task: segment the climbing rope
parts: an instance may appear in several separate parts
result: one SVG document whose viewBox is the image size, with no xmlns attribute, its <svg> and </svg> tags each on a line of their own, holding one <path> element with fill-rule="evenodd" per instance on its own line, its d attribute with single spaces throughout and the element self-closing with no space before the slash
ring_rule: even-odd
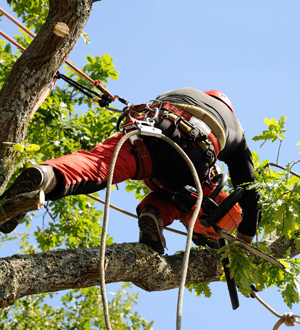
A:
<svg viewBox="0 0 300 330">
<path fill-rule="evenodd" d="M 278 330 L 281 324 L 282 326 L 283 322 L 286 326 L 295 326 L 296 324 L 300 324 L 300 322 L 296 320 L 298 319 L 296 318 L 300 318 L 300 316 L 296 315 L 293 315 L 293 313 L 285 313 L 282 315 L 279 314 L 266 303 L 253 291 L 251 293 L 252 297 L 253 296 L 265 307 L 272 313 L 279 318 L 280 318 L 273 328 L 273 330 Z"/>
<path fill-rule="evenodd" d="M 105 285 L 105 250 L 106 246 L 105 244 L 107 229 L 112 182 L 114 169 L 118 154 L 122 146 L 126 140 L 135 135 L 139 135 L 142 133 L 138 130 L 135 130 L 128 133 L 122 137 L 115 148 L 111 162 L 109 174 L 107 181 L 107 189 L 106 193 L 104 215 L 101 237 L 100 258 L 99 262 L 100 282 L 102 300 L 105 320 L 107 330 L 111 330 L 111 327 Z M 176 328 L 178 330 L 182 329 L 181 328 L 183 295 L 184 291 L 187 272 L 193 229 L 198 214 L 200 210 L 203 196 L 202 189 L 197 173 L 192 162 L 183 150 L 172 140 L 162 134 L 161 139 L 168 143 L 177 150 L 184 159 L 192 172 L 193 178 L 196 184 L 196 187 L 199 193 L 194 212 L 188 228 L 187 242 L 184 254 L 182 271 L 178 297 L 177 309 Z"/>
</svg>

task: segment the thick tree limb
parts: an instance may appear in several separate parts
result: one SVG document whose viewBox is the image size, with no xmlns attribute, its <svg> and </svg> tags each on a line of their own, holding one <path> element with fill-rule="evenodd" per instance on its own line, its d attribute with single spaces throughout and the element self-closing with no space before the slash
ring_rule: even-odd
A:
<svg viewBox="0 0 300 330">
<path fill-rule="evenodd" d="M 10 199 L 2 201 L 1 205 L 2 209 L 0 207 L 0 225 L 6 221 L 3 220 L 9 219 L 23 212 L 35 211 L 40 209 L 44 206 L 45 202 L 45 195 L 42 190 L 38 191 L 29 192 L 18 195 Z"/>
<path fill-rule="evenodd" d="M 94 286 L 99 284 L 99 248 L 67 250 L 29 255 L 16 255 L 0 260 L 0 307 L 4 308 L 12 304 L 15 299 L 28 295 L 46 292 L 53 292 L 68 289 Z M 146 245 L 139 243 L 126 243 L 122 244 L 114 244 L 107 247 L 106 258 L 106 283 L 129 281 L 147 291 L 159 291 L 172 289 L 179 286 L 183 259 L 183 253 L 171 256 L 161 256 Z M 186 283 L 189 284 L 193 283 L 218 281 L 222 272 L 220 257 L 215 250 L 191 251 L 188 273 Z"/>
<path fill-rule="evenodd" d="M 14 300 L 29 295 L 99 285 L 99 247 L 93 248 L 56 251 L 27 255 L 15 255 L 11 257 L 0 259 L 0 309 L 13 304 Z M 160 291 L 172 289 L 179 286 L 183 259 L 183 253 L 170 256 L 160 256 L 149 247 L 140 243 L 125 243 L 121 244 L 113 244 L 107 247 L 105 264 L 106 274 L 106 283 L 111 283 L 125 281 L 131 282 L 137 286 L 147 291 Z M 222 272 L 222 267 L 219 254 L 213 249 L 191 251 L 186 284 L 218 281 Z M 274 253 L 276 258 L 283 258 L 287 248 L 292 247 L 291 257 L 300 253 L 299 249 L 293 248 L 294 242 L 281 238 L 274 241 L 274 237 L 270 236 L 264 238 L 261 242 L 267 246 Z"/>
</svg>

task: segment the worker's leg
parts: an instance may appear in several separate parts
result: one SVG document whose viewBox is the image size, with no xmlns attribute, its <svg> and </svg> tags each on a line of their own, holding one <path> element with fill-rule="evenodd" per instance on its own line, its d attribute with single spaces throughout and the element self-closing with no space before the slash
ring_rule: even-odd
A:
<svg viewBox="0 0 300 330">
<path fill-rule="evenodd" d="M 80 150 L 70 155 L 64 156 L 58 159 L 49 160 L 41 164 L 53 166 L 59 173 L 61 177 L 55 189 L 45 197 L 51 200 L 59 199 L 68 195 L 74 195 L 91 193 L 105 188 L 109 173 L 111 162 L 115 148 L 119 141 L 125 135 L 121 133 L 112 136 L 96 146 L 89 152 Z M 132 149 L 131 143 L 127 140 L 123 145 L 119 153 L 115 166 L 113 178 L 113 184 L 119 183 L 133 177 L 136 172 L 136 161 Z"/>
<path fill-rule="evenodd" d="M 47 200 L 55 200 L 70 195 L 85 194 L 97 191 L 106 187 L 112 157 L 116 146 L 123 134 L 116 134 L 95 147 L 89 152 L 81 150 L 69 155 L 56 159 L 49 160 L 32 168 L 26 170 L 17 178 L 13 184 L 0 198 L 9 197 L 22 193 L 39 189 L 44 189 Z M 133 177 L 136 173 L 136 162 L 130 142 L 128 140 L 123 144 L 116 162 L 113 179 L 113 183 L 118 183 Z M 8 233 L 12 231 L 27 213 L 23 213 L 12 219 L 0 226 L 0 231 L 4 233 Z"/>
<path fill-rule="evenodd" d="M 166 246 L 166 242 L 163 233 L 163 227 L 164 227 L 172 223 L 175 219 L 179 219 L 179 211 L 175 207 L 171 200 L 166 197 L 154 192 L 149 193 L 137 207 L 137 211 L 139 218 L 139 222 L 140 234 L 139 241 L 146 244 L 150 246 L 159 253 L 163 254 Z"/>
</svg>

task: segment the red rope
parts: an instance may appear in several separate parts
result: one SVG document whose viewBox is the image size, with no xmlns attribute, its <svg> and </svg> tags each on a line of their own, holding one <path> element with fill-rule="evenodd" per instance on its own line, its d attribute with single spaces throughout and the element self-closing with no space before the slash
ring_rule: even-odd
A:
<svg viewBox="0 0 300 330">
<path fill-rule="evenodd" d="M 18 42 L 11 38 L 10 37 L 0 30 L 0 35 L 1 35 L 9 41 L 19 48 L 24 51 L 27 49 L 18 43 Z"/>
</svg>

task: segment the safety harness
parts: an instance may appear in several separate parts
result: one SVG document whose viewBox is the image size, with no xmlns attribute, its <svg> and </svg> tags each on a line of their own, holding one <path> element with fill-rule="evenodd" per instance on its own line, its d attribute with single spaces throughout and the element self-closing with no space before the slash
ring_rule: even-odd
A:
<svg viewBox="0 0 300 330">
<path fill-rule="evenodd" d="M 153 130 L 152 126 L 147 126 L 147 118 L 153 119 L 157 117 L 167 121 L 176 127 L 180 134 L 186 137 L 189 142 L 204 152 L 211 166 L 216 162 L 218 153 L 224 148 L 226 140 L 224 130 L 217 120 L 208 112 L 197 106 L 183 104 L 169 103 L 163 103 L 156 100 L 152 100 L 146 104 L 141 104 L 128 107 L 120 117 L 118 122 L 117 129 L 120 130 L 121 120 L 126 119 L 122 126 L 125 134 L 142 126 L 145 131 L 148 127 L 149 131 Z M 149 152 L 143 140 L 140 136 L 136 136 L 130 139 L 132 144 L 137 163 L 137 171 L 133 179 L 149 178 L 151 174 L 151 160 Z M 152 101 L 153 103 L 149 104 Z"/>
</svg>

